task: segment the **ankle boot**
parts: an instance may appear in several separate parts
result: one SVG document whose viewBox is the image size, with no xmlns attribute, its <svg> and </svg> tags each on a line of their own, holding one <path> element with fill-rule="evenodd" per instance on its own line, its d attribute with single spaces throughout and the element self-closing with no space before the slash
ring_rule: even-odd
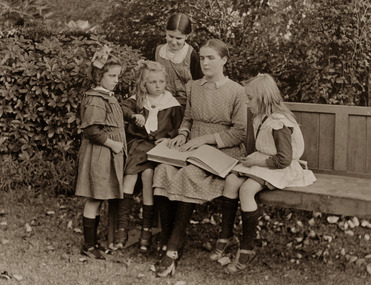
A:
<svg viewBox="0 0 371 285">
<path fill-rule="evenodd" d="M 124 199 L 120 199 L 118 203 L 118 216 L 117 229 L 115 234 L 115 238 L 114 247 L 117 248 L 123 248 L 125 245 L 127 241 L 128 237 L 128 231 L 130 219 L 129 215 L 132 209 L 133 195 L 124 193 Z"/>
<path fill-rule="evenodd" d="M 154 210 L 154 206 L 152 205 L 143 205 L 143 223 L 140 240 L 139 246 L 139 250 L 142 252 L 148 252 L 151 244 L 152 233 L 151 228 L 152 230 L 152 225 Z"/>
<path fill-rule="evenodd" d="M 238 198 L 232 199 L 222 196 L 222 214 L 221 233 L 219 238 L 216 243 L 215 248 L 209 256 L 210 260 L 214 261 L 218 260 L 224 256 L 228 248 L 234 245 L 236 241 L 233 235 L 233 228 L 236 214 L 238 207 Z"/>
<path fill-rule="evenodd" d="M 252 212 L 247 212 L 241 211 L 242 220 L 243 232 L 243 233 L 240 245 L 240 249 L 243 250 L 252 250 L 254 247 L 254 240 L 256 233 L 256 228 L 260 214 L 260 212 L 258 208 L 257 210 L 256 210 Z"/>
<path fill-rule="evenodd" d="M 96 237 L 96 219 L 92 219 L 84 217 L 83 217 L 84 239 L 84 244 L 81 251 L 81 254 L 85 255 L 92 258 L 99 259 L 105 259 L 104 255 L 103 254 L 100 249 L 95 245 L 97 244 Z"/>
</svg>

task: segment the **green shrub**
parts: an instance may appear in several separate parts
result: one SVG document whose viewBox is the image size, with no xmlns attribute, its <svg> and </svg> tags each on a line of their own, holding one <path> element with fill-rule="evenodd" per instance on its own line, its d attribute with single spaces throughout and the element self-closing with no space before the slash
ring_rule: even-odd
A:
<svg viewBox="0 0 371 285">
<path fill-rule="evenodd" d="M 25 36 L 16 35 L 12 37 L 0 38 L 0 132 L 0 153 L 9 153 L 18 154 L 21 159 L 28 159 L 39 151 L 43 151 L 46 159 L 58 159 L 65 154 L 75 156 L 79 143 L 79 133 L 78 126 L 79 120 L 78 107 L 83 92 L 89 88 L 91 84 L 87 77 L 87 68 L 94 52 L 101 44 L 109 44 L 126 67 L 116 91 L 120 100 L 127 95 L 135 79 L 133 68 L 138 60 L 142 58 L 139 52 L 126 45 L 119 46 L 107 42 L 104 37 L 86 34 L 46 34 L 36 32 Z"/>
</svg>

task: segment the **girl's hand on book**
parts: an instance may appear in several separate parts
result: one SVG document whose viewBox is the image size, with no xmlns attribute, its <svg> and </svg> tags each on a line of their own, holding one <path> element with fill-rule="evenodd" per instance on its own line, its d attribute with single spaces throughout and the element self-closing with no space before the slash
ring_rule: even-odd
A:
<svg viewBox="0 0 371 285">
<path fill-rule="evenodd" d="M 206 144 L 206 143 L 203 137 L 198 137 L 194 139 L 192 139 L 180 147 L 179 146 L 179 151 L 190 151 L 194 149 L 196 149 L 202 145 Z"/>
<path fill-rule="evenodd" d="M 166 141 L 167 144 L 169 144 L 170 140 L 169 138 L 161 138 L 155 141 L 155 145 L 156 145 L 164 141 Z"/>
<path fill-rule="evenodd" d="M 135 118 L 135 124 L 141 127 L 144 126 L 145 122 L 145 119 L 143 115 L 139 114 L 133 114 L 132 117 Z"/>
<path fill-rule="evenodd" d="M 243 158 L 239 160 L 243 165 L 247 167 L 256 166 L 266 167 L 267 165 L 265 160 L 258 159 L 247 156 L 248 157 Z"/>
<path fill-rule="evenodd" d="M 168 144 L 169 148 L 177 148 L 185 144 L 186 142 L 186 137 L 183 135 L 179 135 L 174 138 L 170 140 Z"/>
</svg>

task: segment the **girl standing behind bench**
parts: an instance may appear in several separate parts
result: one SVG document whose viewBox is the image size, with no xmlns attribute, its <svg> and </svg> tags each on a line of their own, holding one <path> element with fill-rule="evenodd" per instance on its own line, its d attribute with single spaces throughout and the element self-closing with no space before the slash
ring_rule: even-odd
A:
<svg viewBox="0 0 371 285">
<path fill-rule="evenodd" d="M 311 171 L 303 169 L 298 162 L 304 151 L 304 140 L 300 128 L 293 115 L 285 105 L 278 88 L 272 77 L 267 74 L 260 74 L 247 82 L 245 89 L 248 98 L 247 103 L 254 116 L 253 125 L 256 151 L 241 160 L 242 164 L 247 167 L 243 173 L 233 173 L 227 176 L 222 199 L 222 230 L 215 249 L 210 256 L 210 260 L 218 260 L 225 254 L 225 250 L 234 242 L 233 227 L 238 205 L 238 194 L 241 204 L 241 209 L 243 232 L 240 248 L 233 262 L 227 266 L 227 272 L 232 273 L 238 273 L 247 268 L 247 263 L 255 257 L 254 241 L 259 214 L 258 205 L 255 199 L 255 195 L 262 190 L 267 188 L 272 190 L 276 188 L 282 189 L 288 186 L 307 186 L 315 181 L 315 177 Z"/>
<path fill-rule="evenodd" d="M 167 88 L 180 103 L 184 112 L 186 104 L 186 83 L 191 80 L 196 80 L 202 78 L 203 76 L 200 65 L 199 56 L 192 46 L 186 43 L 187 40 L 192 31 L 191 19 L 186 15 L 182 13 L 172 14 L 168 20 L 166 27 L 166 44 L 160 45 L 156 47 L 155 56 L 155 60 L 165 66 L 167 72 L 169 77 Z"/>
</svg>

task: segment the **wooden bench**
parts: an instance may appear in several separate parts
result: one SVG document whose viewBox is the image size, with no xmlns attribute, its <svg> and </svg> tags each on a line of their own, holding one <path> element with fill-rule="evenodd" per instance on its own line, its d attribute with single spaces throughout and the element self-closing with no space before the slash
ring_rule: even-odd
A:
<svg viewBox="0 0 371 285">
<path fill-rule="evenodd" d="M 301 103 L 287 103 L 291 111 L 293 111 L 301 127 L 306 147 L 302 159 L 307 161 L 309 169 L 313 170 L 317 179 L 315 183 L 306 187 L 292 187 L 281 190 L 270 191 L 266 190 L 259 193 L 257 197 L 259 203 L 290 208 L 328 213 L 349 216 L 355 216 L 367 218 L 371 218 L 371 107 L 344 106 Z M 247 146 L 251 146 L 253 141 L 251 124 L 248 128 Z"/>
<path fill-rule="evenodd" d="M 313 170 L 317 179 L 315 183 L 306 187 L 292 187 L 274 191 L 264 190 L 257 195 L 258 203 L 289 208 L 358 217 L 371 218 L 371 107 L 363 107 L 297 103 L 287 103 L 289 107 L 294 113 L 303 133 L 306 147 L 302 159 L 307 161 L 309 169 Z M 109 229 L 108 238 L 109 243 L 113 241 L 115 216 L 117 211 L 117 201 L 111 201 L 110 218 L 111 225 Z M 254 141 L 252 133 L 252 113 L 248 114 L 248 122 L 249 122 L 246 141 L 248 153 L 252 151 Z M 139 229 L 134 229 L 129 232 L 129 240 L 125 247 L 130 246 L 138 242 L 140 233 Z M 161 229 L 155 229 L 154 233 L 158 233 Z"/>
</svg>

